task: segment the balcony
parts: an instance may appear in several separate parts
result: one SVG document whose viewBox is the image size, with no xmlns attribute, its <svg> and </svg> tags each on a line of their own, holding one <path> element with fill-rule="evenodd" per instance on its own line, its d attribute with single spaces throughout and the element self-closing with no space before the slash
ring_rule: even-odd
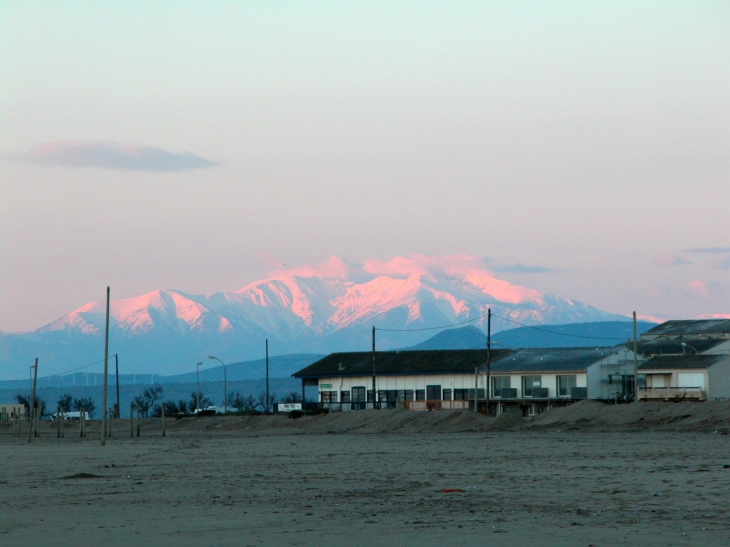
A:
<svg viewBox="0 0 730 547">
<path fill-rule="evenodd" d="M 638 400 L 659 400 L 672 401 L 685 400 L 702 401 L 706 399 L 706 392 L 700 387 L 639 387 Z"/>
</svg>

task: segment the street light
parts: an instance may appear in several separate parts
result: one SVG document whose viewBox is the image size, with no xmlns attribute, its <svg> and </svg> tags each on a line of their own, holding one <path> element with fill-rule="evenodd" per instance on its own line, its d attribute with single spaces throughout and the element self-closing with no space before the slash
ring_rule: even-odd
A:
<svg viewBox="0 0 730 547">
<path fill-rule="evenodd" d="M 684 348 L 687 347 L 688 347 L 695 351 L 695 354 L 699 354 L 699 352 L 697 349 L 690 345 L 684 342 L 682 342 L 681 345 L 683 349 L 683 355 L 684 353 Z"/>
<path fill-rule="evenodd" d="M 220 362 L 222 364 L 224 373 L 224 416 L 227 412 L 227 387 L 226 368 L 224 362 L 219 359 L 213 356 L 208 356 L 209 359 L 216 360 Z"/>
<path fill-rule="evenodd" d="M 203 364 L 203 362 L 198 362 L 196 365 L 196 410 L 199 410 L 200 404 L 199 378 L 199 366 Z"/>
</svg>

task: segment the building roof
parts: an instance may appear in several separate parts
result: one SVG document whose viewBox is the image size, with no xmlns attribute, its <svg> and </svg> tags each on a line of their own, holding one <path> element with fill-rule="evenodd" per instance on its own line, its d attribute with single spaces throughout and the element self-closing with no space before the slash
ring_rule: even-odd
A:
<svg viewBox="0 0 730 547">
<path fill-rule="evenodd" d="M 719 338 L 711 339 L 697 339 L 687 338 L 685 343 L 685 338 L 658 338 L 647 340 L 639 340 L 637 343 L 637 350 L 638 354 L 647 356 L 665 354 L 688 354 L 703 353 L 718 345 L 725 343 L 727 340 Z M 633 341 L 625 343 L 628 349 L 633 350 Z M 686 347 L 682 346 L 683 343 L 687 344 Z"/>
<path fill-rule="evenodd" d="M 706 319 L 704 320 L 674 320 L 663 323 L 645 332 L 641 335 L 642 339 L 660 336 L 690 336 L 713 335 L 730 335 L 730 319 Z"/>
<path fill-rule="evenodd" d="M 473 373 L 475 368 L 481 368 L 486 365 L 487 351 L 483 349 L 476 350 L 446 350 L 382 351 L 376 352 L 375 365 L 376 374 L 383 375 L 458 373 Z M 309 378 L 371 375 L 373 368 L 372 352 L 348 352 L 346 353 L 333 353 L 293 374 L 297 378 Z M 490 351 L 492 362 L 503 358 L 515 350 L 495 349 Z"/>
<path fill-rule="evenodd" d="M 718 361 L 727 357 L 726 355 L 676 355 L 668 356 L 654 357 L 645 362 L 641 363 L 638 368 L 639 371 L 660 370 L 678 369 L 681 370 L 704 369 L 708 368 Z"/>
<path fill-rule="evenodd" d="M 492 373 L 507 372 L 537 372 L 560 371 L 583 371 L 596 362 L 622 350 L 621 346 L 616 347 L 562 348 L 530 348 L 522 349 L 494 363 L 491 367 Z"/>
</svg>

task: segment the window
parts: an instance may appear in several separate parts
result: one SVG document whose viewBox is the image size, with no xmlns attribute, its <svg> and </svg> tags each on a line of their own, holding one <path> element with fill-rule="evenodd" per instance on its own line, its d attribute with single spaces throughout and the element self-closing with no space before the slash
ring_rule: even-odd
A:
<svg viewBox="0 0 730 547">
<path fill-rule="evenodd" d="M 572 388 L 576 387 L 576 375 L 571 375 L 569 376 L 557 376 L 557 392 L 559 397 L 567 397 L 571 396 Z"/>
<path fill-rule="evenodd" d="M 400 400 L 413 401 L 414 399 L 414 391 L 412 390 L 402 390 L 397 393 Z"/>
<path fill-rule="evenodd" d="M 417 390 L 415 391 L 416 395 L 416 399 L 417 401 L 421 401 L 425 400 L 425 394 L 426 394 L 425 390 Z"/>
<path fill-rule="evenodd" d="M 447 388 L 443 389 L 443 400 L 449 401 L 452 400 L 452 389 L 445 389 Z"/>
<path fill-rule="evenodd" d="M 366 387 L 352 387 L 352 402 L 366 402 Z"/>
<path fill-rule="evenodd" d="M 441 385 L 427 385 L 426 388 L 426 400 L 441 400 Z"/>
<path fill-rule="evenodd" d="M 492 392 L 494 397 L 502 397 L 502 389 L 507 389 L 511 388 L 511 378 L 508 376 L 501 377 L 497 376 L 498 377 L 492 377 Z"/>
<path fill-rule="evenodd" d="M 482 387 L 477 390 L 477 396 L 480 400 L 485 398 L 485 391 Z M 473 400 L 474 398 L 474 389 L 469 389 L 468 392 L 468 400 Z"/>
<path fill-rule="evenodd" d="M 344 403 L 349 403 L 350 401 L 350 392 L 348 391 L 342 391 L 341 394 L 341 402 Z"/>
<path fill-rule="evenodd" d="M 320 391 L 321 402 L 326 403 L 330 402 L 335 403 L 338 401 L 338 391 Z"/>
<path fill-rule="evenodd" d="M 454 389 L 454 400 L 468 400 L 469 390 L 465 389 Z"/>
<path fill-rule="evenodd" d="M 522 376 L 522 388 L 524 397 L 533 397 L 534 388 L 541 388 L 541 376 Z"/>
</svg>

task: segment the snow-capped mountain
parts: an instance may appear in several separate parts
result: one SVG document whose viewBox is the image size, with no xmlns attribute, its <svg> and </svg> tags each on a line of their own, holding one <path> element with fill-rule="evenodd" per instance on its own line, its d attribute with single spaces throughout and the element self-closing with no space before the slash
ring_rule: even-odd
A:
<svg viewBox="0 0 730 547">
<path fill-rule="evenodd" d="M 387 262 L 371 261 L 356 267 L 336 257 L 317 267 L 279 272 L 234 292 L 198 295 L 163 289 L 132 298 L 111 300 L 110 353 L 118 353 L 125 372 L 171 374 L 195 370 L 195 363 L 212 354 L 228 362 L 262 357 L 267 337 L 272 353 L 318 352 L 370 349 L 372 325 L 377 326 L 377 346 L 381 350 L 412 345 L 431 337 L 436 331 L 416 330 L 458 324 L 478 319 L 470 324 L 485 330 L 487 309 L 493 310 L 492 332 L 524 325 L 555 324 L 626 319 L 579 302 L 514 285 L 496 278 L 471 257 L 398 257 Z M 0 333 L 0 378 L 15 377 L 36 356 L 40 357 L 44 374 L 54 374 L 98 360 L 103 354 L 105 302 L 92 302 L 31 333 Z"/>
</svg>

